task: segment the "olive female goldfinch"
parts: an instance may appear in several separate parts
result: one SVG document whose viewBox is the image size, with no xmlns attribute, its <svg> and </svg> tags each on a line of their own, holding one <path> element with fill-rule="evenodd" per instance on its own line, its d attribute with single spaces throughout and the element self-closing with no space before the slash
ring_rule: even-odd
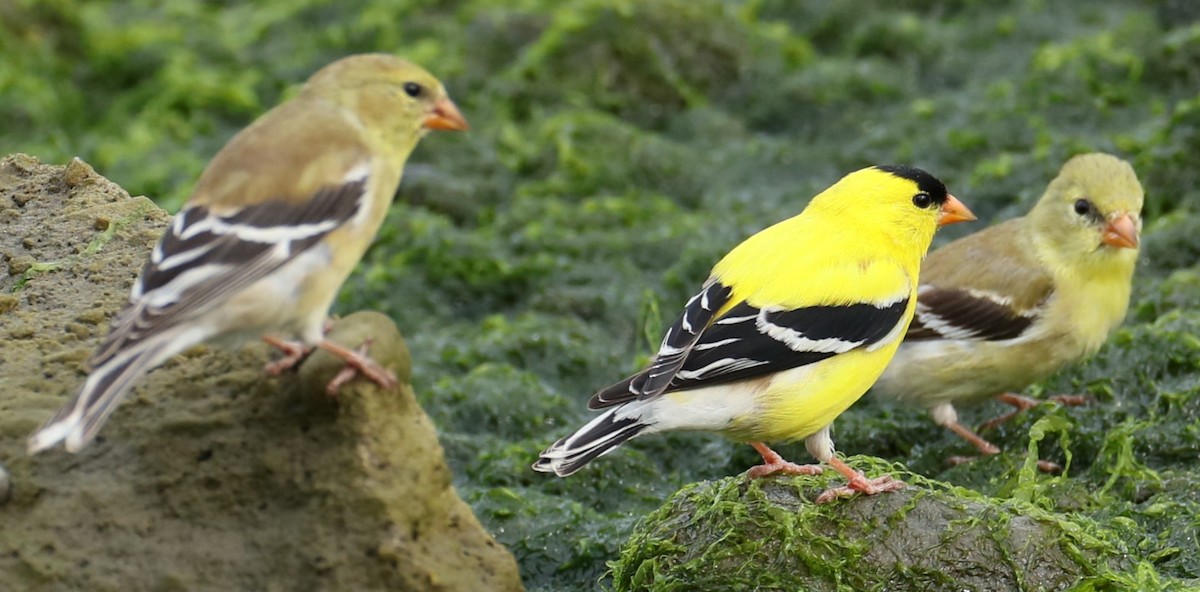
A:
<svg viewBox="0 0 1200 592">
<path fill-rule="evenodd" d="M 1138 248 L 1143 190 L 1131 165 L 1108 154 L 1093 153 L 1070 158 L 1028 215 L 1007 221 L 949 243 L 931 254 L 922 269 L 915 318 L 900 349 L 872 392 L 884 397 L 906 401 L 929 410 L 935 422 L 955 432 L 985 454 L 996 454 L 998 448 L 958 422 L 955 403 L 977 402 L 995 397 L 1023 408 L 1031 404 L 1014 393 L 1097 350 L 1126 315 Z"/>
<path fill-rule="evenodd" d="M 116 315 L 109 333 L 88 362 L 92 370 L 81 390 L 28 440 L 31 454 L 63 442 L 68 451 L 76 452 L 88 444 L 128 391 L 144 373 L 181 351 L 207 340 L 262 335 L 287 352 L 292 363 L 313 346 L 328 349 L 380 384 L 395 383 L 394 376 L 362 353 L 324 339 L 324 326 L 334 297 L 373 239 L 396 192 L 407 157 L 428 130 L 464 130 L 468 126 L 439 81 L 420 67 L 390 55 L 371 54 L 347 57 L 318 70 L 293 99 L 274 108 L 238 134 L 217 153 L 199 179 L 189 199 L 155 247 L 133 287 L 128 304 Z"/>
<path fill-rule="evenodd" d="M 765 462 L 749 471 L 752 478 L 779 472 L 815 474 L 821 467 L 796 465 L 781 458 L 763 442 L 805 439 L 809 453 L 847 477 L 850 486 L 825 492 L 819 502 L 856 491 L 871 494 L 904 486 L 889 476 L 868 479 L 835 457 L 829 425 L 870 387 L 892 357 L 914 313 L 919 266 L 939 225 L 973 219 L 970 211 L 951 195 L 940 181 L 922 170 L 901 166 L 878 166 L 851 173 L 812 200 L 802 213 L 753 235 L 724 257 L 666 334 L 650 367 L 593 395 L 588 407 L 608 410 L 543 452 L 533 469 L 565 477 L 635 436 L 675 430 L 712 431 L 753 445 Z"/>
</svg>

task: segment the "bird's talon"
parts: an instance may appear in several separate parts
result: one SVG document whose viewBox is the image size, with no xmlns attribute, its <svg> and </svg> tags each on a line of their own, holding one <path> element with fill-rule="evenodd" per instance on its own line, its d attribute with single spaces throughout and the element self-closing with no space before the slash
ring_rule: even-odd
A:
<svg viewBox="0 0 1200 592">
<path fill-rule="evenodd" d="M 339 371 L 326 385 L 326 393 L 331 397 L 336 398 L 341 387 L 353 379 L 358 373 L 358 369 L 346 363 Z"/>
<path fill-rule="evenodd" d="M 1092 397 L 1085 395 L 1057 395 L 1049 398 L 1049 400 L 1064 406 L 1080 406 L 1088 404 L 1092 401 Z"/>
<path fill-rule="evenodd" d="M 904 482 L 895 479 L 890 475 L 885 475 L 872 479 L 868 479 L 860 475 L 861 479 L 849 481 L 848 485 L 829 489 L 818 496 L 815 501 L 816 504 L 823 504 L 840 498 L 851 497 L 857 492 L 867 496 L 902 490 L 906 486 Z"/>
<path fill-rule="evenodd" d="M 1060 474 L 1062 471 L 1062 467 L 1055 462 L 1039 459 L 1037 462 L 1037 468 L 1039 472 L 1049 474 Z"/>
<path fill-rule="evenodd" d="M 285 354 L 283 358 L 265 365 L 264 372 L 272 376 L 277 376 L 290 369 L 294 369 L 315 349 L 300 342 L 289 341 L 269 336 L 263 336 L 263 341 L 280 350 Z"/>
<path fill-rule="evenodd" d="M 367 355 L 372 339 L 367 339 L 355 350 L 348 349 L 327 340 L 322 341 L 320 347 L 342 358 L 346 364 L 325 387 L 328 395 L 335 396 L 340 388 L 360 373 L 365 377 L 385 389 L 390 389 L 396 386 L 398 381 L 394 373 L 380 365 Z"/>
<path fill-rule="evenodd" d="M 823 472 L 823 468 L 818 465 L 802 465 L 786 461 L 776 463 L 766 463 L 755 466 L 749 469 L 746 474 L 748 478 L 752 480 L 765 477 L 776 474 L 799 475 L 809 475 L 807 476 L 819 475 Z"/>
<path fill-rule="evenodd" d="M 840 497 L 847 497 L 857 492 L 869 495 L 900 490 L 905 487 L 904 482 L 897 480 L 891 475 L 887 474 L 871 479 L 865 477 L 862 473 L 857 471 L 835 456 L 828 460 L 830 466 L 846 477 L 848 482 L 846 486 L 832 488 L 823 493 L 816 499 L 816 503 L 821 504 Z"/>
<path fill-rule="evenodd" d="M 1033 408 L 1040 404 L 1039 400 L 1013 393 L 1005 393 L 995 397 L 999 401 L 1015 407 L 1016 411 L 994 418 L 983 423 L 980 427 L 981 431 L 993 428 L 1012 419 L 1019 413 Z M 1091 401 L 1091 397 L 1083 395 L 1056 395 L 1045 400 L 1065 406 L 1077 406 L 1084 405 Z"/>
<path fill-rule="evenodd" d="M 750 442 L 751 446 L 763 457 L 763 464 L 752 467 L 746 472 L 748 479 L 757 479 L 778 473 L 796 475 L 820 475 L 824 469 L 818 465 L 801 465 L 787 461 L 763 442 Z"/>
<path fill-rule="evenodd" d="M 840 487 L 831 488 L 820 494 L 814 501 L 815 504 L 824 504 L 840 498 L 853 496 L 854 492 L 852 489 L 846 486 L 842 486 Z"/>
<path fill-rule="evenodd" d="M 990 430 L 1013 419 L 1017 415 L 1025 409 L 1023 409 L 1016 411 L 999 416 L 987 421 L 980 425 L 980 431 Z"/>
<path fill-rule="evenodd" d="M 1003 393 L 996 396 L 996 400 L 1014 407 L 1019 411 L 1023 411 L 1031 409 L 1035 407 L 1039 404 L 1039 400 L 1014 393 Z"/>
<path fill-rule="evenodd" d="M 864 477 L 862 481 L 850 483 L 849 487 L 854 490 L 867 495 L 874 495 L 887 492 L 897 491 L 905 488 L 906 484 L 896 479 L 891 475 L 884 475 L 873 479 L 868 479 Z"/>
</svg>

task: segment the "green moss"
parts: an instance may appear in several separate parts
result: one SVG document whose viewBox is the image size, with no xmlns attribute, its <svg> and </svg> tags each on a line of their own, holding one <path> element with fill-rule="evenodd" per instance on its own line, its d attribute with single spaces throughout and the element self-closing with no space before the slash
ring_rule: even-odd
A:
<svg viewBox="0 0 1200 592">
<path fill-rule="evenodd" d="M 748 481 L 740 476 L 686 486 L 670 498 L 663 507 L 644 517 L 612 566 L 614 590 L 797 590 L 1063 589 L 1070 584 L 1088 589 L 1115 589 L 1136 582 L 1140 590 L 1165 590 L 1151 564 L 1130 564 L 1125 557 L 1129 550 L 1121 535 L 1088 518 L 1055 514 L 1017 499 L 1001 501 L 899 471 L 909 487 L 903 492 L 816 506 L 811 501 L 824 488 L 841 483 L 838 475 Z M 898 469 L 860 456 L 853 462 L 869 474 Z"/>
<path fill-rule="evenodd" d="M 88 257 L 99 253 L 121 230 L 146 217 L 147 213 L 154 207 L 151 203 L 141 200 L 132 208 L 130 212 L 114 219 L 103 221 L 103 229 L 92 238 L 80 253 L 80 257 Z"/>
<path fill-rule="evenodd" d="M 536 42 L 527 47 L 517 64 L 505 74 L 521 83 L 508 85 L 513 116 L 521 120 L 550 106 L 565 104 L 590 107 L 649 127 L 661 127 L 674 112 L 705 105 L 710 101 L 738 100 L 747 97 L 743 89 L 763 83 L 761 76 L 806 62 L 812 51 L 802 39 L 789 38 L 786 28 L 755 26 L 738 16 L 734 5 L 710 0 L 692 2 L 672 0 L 663 2 L 576 2 L 572 8 L 558 11 Z"/>
</svg>

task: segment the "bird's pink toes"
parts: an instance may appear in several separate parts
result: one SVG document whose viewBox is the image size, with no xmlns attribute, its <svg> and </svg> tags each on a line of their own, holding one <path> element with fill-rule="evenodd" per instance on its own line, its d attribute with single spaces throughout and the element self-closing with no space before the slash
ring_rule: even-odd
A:
<svg viewBox="0 0 1200 592">
<path fill-rule="evenodd" d="M 272 376 L 277 376 L 286 371 L 294 368 L 312 352 L 314 348 L 297 341 L 290 341 L 268 336 L 262 336 L 263 341 L 280 350 L 285 354 L 283 358 L 264 366 L 264 372 Z"/>
<path fill-rule="evenodd" d="M 763 464 L 755 466 L 747 471 L 748 479 L 756 479 L 779 473 L 797 475 L 820 475 L 824 469 L 818 465 L 801 465 L 784 460 L 781 456 L 762 442 L 752 442 L 751 446 L 763 457 Z"/>
<path fill-rule="evenodd" d="M 856 492 L 866 495 L 873 495 L 901 490 L 905 487 L 904 482 L 895 479 L 890 475 L 884 475 L 870 480 L 858 472 L 855 478 L 851 479 L 846 486 L 832 488 L 824 492 L 816 498 L 815 503 L 822 504 L 836 499 L 853 496 Z"/>
<path fill-rule="evenodd" d="M 318 346 L 343 359 L 347 365 L 327 384 L 326 390 L 331 396 L 335 396 L 340 388 L 360 373 L 365 377 L 386 390 L 395 387 L 398 381 L 394 373 L 380 365 L 367 355 L 371 340 L 362 343 L 357 350 L 352 350 L 327 340 L 323 340 Z"/>
</svg>

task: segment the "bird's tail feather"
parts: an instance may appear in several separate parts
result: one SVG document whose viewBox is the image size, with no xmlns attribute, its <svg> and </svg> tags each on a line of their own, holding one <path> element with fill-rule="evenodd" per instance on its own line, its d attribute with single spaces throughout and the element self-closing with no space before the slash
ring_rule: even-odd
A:
<svg viewBox="0 0 1200 592">
<path fill-rule="evenodd" d="M 192 342 L 182 343 L 172 335 L 164 335 L 163 338 L 146 341 L 131 351 L 118 353 L 92 371 L 79 393 L 65 405 L 27 440 L 29 454 L 36 454 L 63 441 L 68 452 L 77 452 L 90 442 L 133 385 L 136 380 L 155 366 L 189 346 Z"/>
<path fill-rule="evenodd" d="M 561 477 L 572 474 L 594 459 L 613 450 L 618 446 L 641 433 L 650 426 L 638 413 L 631 413 L 626 404 L 612 409 L 594 419 L 574 433 L 557 441 L 543 452 L 533 466 L 534 471 L 551 472 Z M 633 405 L 640 405 L 640 402 L 634 402 Z"/>
</svg>

